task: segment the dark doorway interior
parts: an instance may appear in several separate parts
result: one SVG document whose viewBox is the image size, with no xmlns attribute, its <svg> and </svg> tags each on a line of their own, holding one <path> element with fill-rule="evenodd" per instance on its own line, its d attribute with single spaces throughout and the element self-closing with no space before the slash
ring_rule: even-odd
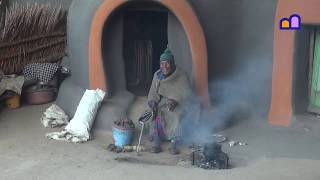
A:
<svg viewBox="0 0 320 180">
<path fill-rule="evenodd" d="M 313 27 L 310 31 L 310 40 L 309 71 L 309 84 L 308 82 L 309 88 L 308 90 L 309 94 L 309 101 L 308 111 L 313 113 L 320 114 L 320 72 L 320 28 L 318 27 Z"/>
<path fill-rule="evenodd" d="M 317 26 L 302 26 L 299 32 L 296 33 L 294 61 L 293 87 L 293 109 L 295 114 L 310 113 L 320 114 L 320 100 L 319 87 L 320 78 L 319 74 L 320 60 L 320 28 Z"/>
<path fill-rule="evenodd" d="M 295 42 L 294 66 L 293 81 L 293 110 L 295 114 L 302 114 L 307 112 L 309 102 L 310 92 L 310 67 L 312 67 L 312 61 L 311 63 L 312 57 L 311 58 L 313 45 L 310 45 L 313 28 L 310 26 L 303 26 L 300 31 L 296 33 Z"/>
<path fill-rule="evenodd" d="M 161 11 L 140 11 L 135 10 L 131 11 L 124 11 L 124 40 L 123 48 L 125 67 L 127 87 L 128 90 L 136 95 L 141 96 L 147 96 L 149 88 L 151 84 L 154 72 L 159 69 L 159 58 L 163 50 L 167 47 L 168 39 L 167 27 L 168 21 L 168 13 Z"/>
</svg>

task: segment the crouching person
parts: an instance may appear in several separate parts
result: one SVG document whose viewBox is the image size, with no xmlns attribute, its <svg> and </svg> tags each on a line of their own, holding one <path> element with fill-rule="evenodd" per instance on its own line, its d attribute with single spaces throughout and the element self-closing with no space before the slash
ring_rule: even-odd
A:
<svg viewBox="0 0 320 180">
<path fill-rule="evenodd" d="M 184 101 L 191 95 L 192 91 L 189 81 L 186 74 L 180 69 L 176 66 L 174 61 L 174 57 L 170 50 L 167 48 L 160 58 L 160 68 L 154 75 L 151 87 L 148 96 L 148 105 L 153 113 L 153 117 L 149 124 L 150 130 L 150 139 L 152 139 L 153 143 L 151 150 L 152 153 L 158 153 L 162 151 L 161 144 L 162 141 L 171 141 L 171 145 L 169 149 L 171 154 L 178 154 L 179 152 L 177 148 L 177 142 L 182 139 L 181 134 L 181 115 L 183 108 Z"/>
</svg>

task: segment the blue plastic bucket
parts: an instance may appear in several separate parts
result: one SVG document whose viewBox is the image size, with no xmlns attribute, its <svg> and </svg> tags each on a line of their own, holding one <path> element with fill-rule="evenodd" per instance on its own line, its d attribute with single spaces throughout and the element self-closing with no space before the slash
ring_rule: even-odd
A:
<svg viewBox="0 0 320 180">
<path fill-rule="evenodd" d="M 122 147 L 131 144 L 133 139 L 135 130 L 131 128 L 129 129 L 125 129 L 127 128 L 120 127 L 116 125 L 113 125 L 112 128 L 113 139 L 115 146 Z"/>
</svg>

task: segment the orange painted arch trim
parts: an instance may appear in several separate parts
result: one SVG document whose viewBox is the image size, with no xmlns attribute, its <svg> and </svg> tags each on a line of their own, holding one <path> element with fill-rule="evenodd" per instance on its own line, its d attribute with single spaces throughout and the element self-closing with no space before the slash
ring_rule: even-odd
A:
<svg viewBox="0 0 320 180">
<path fill-rule="evenodd" d="M 269 113 L 269 122 L 276 125 L 289 126 L 292 118 L 292 107 L 293 77 L 294 44 L 295 42 L 295 31 L 279 30 L 279 22 L 281 18 L 289 17 L 293 14 L 298 14 L 301 18 L 301 22 L 304 24 L 320 24 L 320 13 L 319 9 L 320 5 L 320 0 L 278 0 L 277 8 L 274 23 L 274 50 L 273 54 L 274 58 L 273 62 L 272 85 L 272 94 L 271 105 Z"/>
<path fill-rule="evenodd" d="M 157 3 L 159 3 L 167 8 L 178 18 L 184 29 L 188 38 L 189 44 L 191 49 L 193 68 L 194 66 L 194 75 L 196 91 L 201 99 L 202 104 L 208 107 L 210 104 L 208 89 L 208 59 L 206 41 L 204 33 L 196 14 L 190 5 L 186 0 L 151 0 Z M 88 55 L 89 77 L 89 83 L 90 89 L 100 88 L 104 90 L 108 89 L 108 84 L 105 71 L 103 67 L 102 44 L 103 29 L 106 21 L 114 10 L 115 10 L 120 6 L 130 1 L 128 0 L 104 0 L 96 12 L 91 26 L 91 30 L 89 38 L 89 51 Z"/>
</svg>

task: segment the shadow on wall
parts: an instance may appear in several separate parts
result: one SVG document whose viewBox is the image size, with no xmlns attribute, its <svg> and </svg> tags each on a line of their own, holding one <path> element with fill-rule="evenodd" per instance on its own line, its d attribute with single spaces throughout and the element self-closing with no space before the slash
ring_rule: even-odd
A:
<svg viewBox="0 0 320 180">
<path fill-rule="evenodd" d="M 192 0 L 193 6 L 198 14 L 206 35 L 207 40 L 208 54 L 209 60 L 208 64 L 209 68 L 209 77 L 213 76 L 218 77 L 228 74 L 233 71 L 235 64 L 235 57 L 238 53 L 237 46 L 239 40 L 239 35 L 243 25 L 242 23 L 241 8 L 240 9 L 241 1 L 227 1 L 217 0 L 209 2 L 199 1 Z M 213 23 L 204 23 L 206 22 L 215 22 Z M 208 6 L 213 7 L 208 9 Z"/>
<path fill-rule="evenodd" d="M 215 0 L 211 1 L 203 0 L 190 0 L 195 10 L 198 15 L 206 35 L 209 61 L 209 78 L 212 79 L 223 77 L 237 70 L 242 63 L 246 63 L 249 61 L 269 61 L 270 65 L 263 68 L 266 70 L 262 73 L 270 73 L 270 79 L 272 70 L 273 36 L 274 19 L 277 0 L 271 0 L 267 1 L 259 0 L 239 0 L 235 1 L 231 0 Z M 257 63 L 257 69 L 261 70 L 262 66 Z"/>
</svg>

